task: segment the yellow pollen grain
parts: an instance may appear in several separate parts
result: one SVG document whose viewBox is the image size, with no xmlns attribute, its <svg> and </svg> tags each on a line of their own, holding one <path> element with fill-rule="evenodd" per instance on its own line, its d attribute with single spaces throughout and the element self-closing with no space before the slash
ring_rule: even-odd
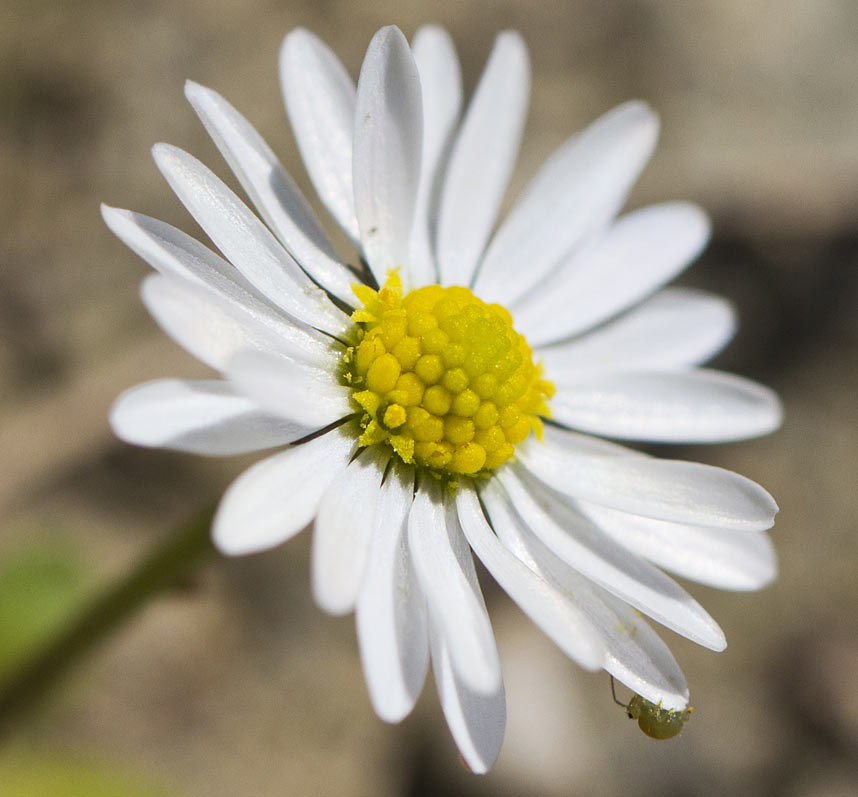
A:
<svg viewBox="0 0 858 797">
<path fill-rule="evenodd" d="M 540 416 L 549 416 L 547 400 L 553 393 L 553 385 L 542 378 L 541 367 L 533 363 L 531 351 L 523 337 L 514 331 L 509 313 L 498 305 L 484 304 L 465 287 L 426 286 L 404 295 L 397 273 L 392 272 L 379 292 L 360 285 L 354 291 L 363 306 L 353 313 L 356 344 L 346 350 L 342 360 L 342 383 L 352 388 L 352 399 L 362 414 L 360 445 L 386 444 L 405 462 L 429 468 L 454 483 L 457 475 L 484 475 L 508 461 L 514 454 L 514 447 L 532 432 L 541 433 Z"/>
</svg>

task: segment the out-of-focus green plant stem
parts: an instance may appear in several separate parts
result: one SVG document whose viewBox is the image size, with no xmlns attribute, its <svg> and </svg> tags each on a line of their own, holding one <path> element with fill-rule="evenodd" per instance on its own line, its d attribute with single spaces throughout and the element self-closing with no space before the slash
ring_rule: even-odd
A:
<svg viewBox="0 0 858 797">
<path fill-rule="evenodd" d="M 147 602 L 188 575 L 200 561 L 214 550 L 209 533 L 214 507 L 209 507 L 185 523 L 139 562 L 130 572 L 93 599 L 81 612 L 16 669 L 0 686 L 0 740 L 13 730 L 15 721 L 36 704 L 67 672 L 73 665 Z"/>
</svg>

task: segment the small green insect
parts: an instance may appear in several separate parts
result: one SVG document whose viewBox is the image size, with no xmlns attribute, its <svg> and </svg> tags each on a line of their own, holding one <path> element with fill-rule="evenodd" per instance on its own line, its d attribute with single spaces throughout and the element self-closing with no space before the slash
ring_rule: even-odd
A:
<svg viewBox="0 0 858 797">
<path fill-rule="evenodd" d="M 613 677 L 611 677 L 611 686 L 613 698 L 616 703 L 626 710 L 629 719 L 636 719 L 642 732 L 653 739 L 668 739 L 677 736 L 682 730 L 693 710 L 691 705 L 684 709 L 665 709 L 659 704 L 652 703 L 638 694 L 633 694 L 627 705 L 621 702 L 616 696 Z"/>
</svg>

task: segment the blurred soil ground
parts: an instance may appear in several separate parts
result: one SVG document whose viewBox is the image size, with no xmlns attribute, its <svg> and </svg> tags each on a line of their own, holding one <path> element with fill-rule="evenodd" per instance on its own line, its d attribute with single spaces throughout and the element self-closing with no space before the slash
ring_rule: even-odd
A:
<svg viewBox="0 0 858 797">
<path fill-rule="evenodd" d="M 351 619 L 330 619 L 315 609 L 308 591 L 308 535 L 260 557 L 212 561 L 181 587 L 153 603 L 90 659 L 0 746 L 0 767 L 36 756 L 111 763 L 174 795 L 510 795 L 782 795 L 786 797 L 844 797 L 858 792 L 858 544 L 855 490 L 858 453 L 858 5 L 851 0 L 744 2 L 737 0 L 594 0 L 401 2 L 86 0 L 0 0 L 0 450 L 0 559 L 12 560 L 34 546 L 67 553 L 85 595 L 118 576 L 170 529 L 220 492 L 250 459 L 212 460 L 130 448 L 111 437 L 107 409 L 120 390 L 151 377 L 203 375 L 204 370 L 159 332 L 138 301 L 137 288 L 148 268 L 106 231 L 97 210 L 101 201 L 154 215 L 199 234 L 157 173 L 147 151 L 159 139 L 187 148 L 224 175 L 227 171 L 181 94 L 185 77 L 223 92 L 260 130 L 310 195 L 285 118 L 276 75 L 277 48 L 285 31 L 302 24 L 325 38 L 355 75 L 371 34 L 383 24 L 397 23 L 409 37 L 422 22 L 439 21 L 453 32 L 470 90 L 498 29 L 519 28 L 532 50 L 534 92 L 525 142 L 510 198 L 552 148 L 615 103 L 645 97 L 663 116 L 662 142 L 629 205 L 676 198 L 698 201 L 714 216 L 714 242 L 682 282 L 727 294 L 740 308 L 742 331 L 716 364 L 767 382 L 781 392 L 788 412 L 784 429 L 770 438 L 731 446 L 667 451 L 743 472 L 766 486 L 782 505 L 774 536 L 781 559 L 781 579 L 762 594 L 740 595 L 694 587 L 694 593 L 723 625 L 731 647 L 719 656 L 670 638 L 691 685 L 696 712 L 680 740 L 658 745 L 642 737 L 611 701 L 607 676 L 585 675 L 567 660 L 487 581 L 486 591 L 504 663 L 510 723 L 498 766 L 482 779 L 461 770 L 430 682 L 413 716 L 394 729 L 375 719 L 363 687 Z"/>
</svg>

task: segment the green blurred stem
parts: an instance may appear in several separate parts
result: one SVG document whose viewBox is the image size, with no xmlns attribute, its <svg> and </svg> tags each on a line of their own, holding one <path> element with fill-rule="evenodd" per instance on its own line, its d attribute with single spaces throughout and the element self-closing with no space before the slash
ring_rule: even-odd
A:
<svg viewBox="0 0 858 797">
<path fill-rule="evenodd" d="M 60 680 L 75 663 L 155 596 L 179 582 L 190 573 L 199 562 L 214 550 L 208 533 L 215 508 L 210 506 L 180 527 L 138 563 L 132 570 L 97 597 L 28 659 L 0 686 L 0 737 L 12 731 L 16 719 L 36 704 L 49 689 Z"/>
</svg>

